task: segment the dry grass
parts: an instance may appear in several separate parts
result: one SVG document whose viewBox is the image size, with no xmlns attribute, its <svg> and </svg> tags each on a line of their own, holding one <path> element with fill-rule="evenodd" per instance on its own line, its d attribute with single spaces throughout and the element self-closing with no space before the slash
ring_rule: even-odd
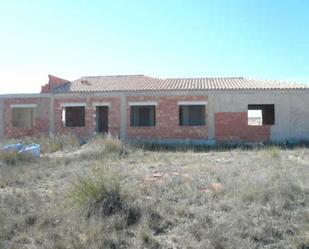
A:
<svg viewBox="0 0 309 249">
<path fill-rule="evenodd" d="M 4 163 L 0 167 L 0 248 L 167 248 L 202 248 L 225 249 L 260 248 L 307 249 L 309 245 L 309 183 L 308 179 L 309 165 L 309 150 L 305 148 L 285 150 L 275 147 L 264 149 L 249 150 L 235 149 L 222 152 L 216 151 L 201 152 L 185 151 L 163 151 L 155 152 L 138 149 L 128 149 L 117 140 L 99 137 L 80 148 L 73 147 L 59 157 L 52 156 L 54 153 L 42 158 L 38 161 L 13 167 Z M 94 154 L 85 157 L 84 153 Z M 77 151 L 79 156 L 72 156 Z"/>
<path fill-rule="evenodd" d="M 97 151 L 103 155 L 107 156 L 109 154 L 116 154 L 120 156 L 123 156 L 127 154 L 128 152 L 128 148 L 117 138 L 107 135 L 108 136 L 96 136 L 89 141 L 89 144 L 98 149 Z"/>
<path fill-rule="evenodd" d="M 36 159 L 32 156 L 29 154 L 24 154 L 16 152 L 7 152 L 4 151 L 0 152 L 0 161 L 7 165 L 15 165 L 23 163 L 27 163 L 34 162 Z"/>
<path fill-rule="evenodd" d="M 80 142 L 78 138 L 76 136 L 67 134 L 69 135 L 57 136 L 51 138 L 44 136 L 40 136 L 33 138 L 28 138 L 28 140 L 33 141 L 41 145 L 41 149 L 42 153 L 51 153 L 65 149 L 70 150 L 77 148 L 80 146 Z"/>
</svg>

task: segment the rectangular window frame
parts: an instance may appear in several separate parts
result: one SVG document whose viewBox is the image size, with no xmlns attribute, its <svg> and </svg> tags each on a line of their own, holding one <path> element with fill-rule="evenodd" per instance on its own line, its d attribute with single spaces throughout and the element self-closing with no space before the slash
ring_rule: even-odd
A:
<svg viewBox="0 0 309 249">
<path fill-rule="evenodd" d="M 15 105 L 11 105 L 12 120 L 11 121 L 12 127 L 16 128 L 27 129 L 32 129 L 35 125 L 35 108 L 38 106 L 33 104 L 26 105 L 28 104 L 22 105 L 24 104 L 17 104 Z M 23 124 L 17 124 L 16 115 L 18 115 L 19 114 L 15 112 L 18 111 L 25 110 L 32 112 L 30 114 L 30 120 L 29 120 L 26 122 L 30 124 L 29 125 Z"/>
<path fill-rule="evenodd" d="M 143 103 L 138 103 L 130 104 L 130 127 L 138 128 L 139 127 L 155 127 L 156 125 L 156 104 L 153 102 L 141 102 Z M 146 117 L 144 116 L 149 115 L 149 119 L 150 118 L 148 125 L 143 119 L 143 116 Z M 146 109 L 150 109 L 151 107 L 152 111 L 150 111 L 150 114 L 143 113 L 142 115 L 140 112 L 141 111 L 145 111 Z M 150 117 L 150 115 L 153 115 L 153 117 Z"/>
<path fill-rule="evenodd" d="M 206 110 L 208 102 L 206 101 L 179 101 L 178 104 L 178 122 L 179 126 L 186 127 L 192 127 L 196 126 L 199 127 L 206 126 Z M 197 107 L 202 108 L 201 116 L 199 121 L 194 120 L 194 111 Z M 185 115 L 187 116 L 187 120 L 185 120 Z"/>
<path fill-rule="evenodd" d="M 62 113 L 62 120 L 61 118 L 62 127 L 69 128 L 75 128 L 86 127 L 86 103 L 63 103 L 62 105 L 61 103 Z M 72 122 L 68 122 L 70 118 L 70 115 L 74 115 L 74 111 L 71 112 L 73 113 L 69 113 L 68 110 L 72 109 L 70 110 L 76 109 L 74 108 L 82 110 L 82 118 L 79 123 L 73 124 Z"/>
<path fill-rule="evenodd" d="M 248 123 L 247 121 L 248 126 L 260 126 L 271 125 L 275 125 L 275 104 L 248 104 L 247 109 L 247 113 Z M 261 111 L 261 116 L 262 120 L 261 124 L 250 124 L 249 115 L 249 111 Z"/>
</svg>

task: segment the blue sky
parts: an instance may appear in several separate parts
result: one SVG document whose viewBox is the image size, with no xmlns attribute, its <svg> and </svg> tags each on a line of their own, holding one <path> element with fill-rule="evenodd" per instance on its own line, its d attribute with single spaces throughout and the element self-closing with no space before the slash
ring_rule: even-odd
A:
<svg viewBox="0 0 309 249">
<path fill-rule="evenodd" d="M 38 92 L 41 85 L 47 83 L 47 75 L 51 74 L 72 80 L 84 75 L 141 74 L 162 77 L 207 77 L 242 76 L 271 79 L 279 79 L 309 83 L 309 0 L 225 0 L 183 1 L 179 0 L 145 1 L 57 1 L 12 0 L 0 2 L 0 93 L 23 92 Z"/>
</svg>

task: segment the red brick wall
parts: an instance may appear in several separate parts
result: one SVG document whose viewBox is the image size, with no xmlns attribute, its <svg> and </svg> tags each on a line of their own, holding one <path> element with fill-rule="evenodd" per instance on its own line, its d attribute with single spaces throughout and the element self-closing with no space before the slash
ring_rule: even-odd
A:
<svg viewBox="0 0 309 249">
<path fill-rule="evenodd" d="M 108 124 L 108 128 L 110 133 L 114 136 L 119 136 L 120 130 L 120 98 L 114 97 L 105 98 L 99 97 L 90 97 L 88 98 L 60 98 L 54 100 L 55 126 L 54 124 L 56 134 L 73 134 L 83 136 L 91 134 L 95 132 L 95 109 L 92 103 L 99 102 L 109 103 Z M 61 104 L 65 103 L 85 103 L 87 104 L 85 112 L 85 127 L 62 127 L 62 109 Z"/>
<path fill-rule="evenodd" d="M 17 138 L 26 136 L 41 135 L 48 135 L 49 129 L 49 120 L 48 122 L 49 114 L 49 98 L 13 98 L 11 99 L 6 99 L 4 102 L 4 138 Z M 12 104 L 38 104 L 34 111 L 34 126 L 30 128 L 25 128 L 13 127 L 12 122 L 12 110 L 10 106 Z"/>
<path fill-rule="evenodd" d="M 179 126 L 179 118 L 178 101 L 207 101 L 207 96 L 147 96 L 141 97 L 134 96 L 130 97 L 127 97 L 127 138 L 130 139 L 207 139 L 207 105 L 206 108 L 206 126 Z M 138 101 L 156 101 L 158 105 L 156 107 L 156 127 L 130 127 L 130 109 L 129 102 L 136 102 Z"/>
<path fill-rule="evenodd" d="M 64 84 L 69 82 L 69 81 L 52 75 L 48 75 L 49 79 L 49 80 L 48 84 L 43 85 L 41 88 L 41 93 L 47 93 L 51 92 L 51 90 L 57 86 Z"/>
<path fill-rule="evenodd" d="M 218 141 L 265 141 L 265 142 L 270 141 L 271 125 L 255 126 L 248 126 L 247 112 L 221 112 L 219 113 L 215 113 L 215 136 Z"/>
<path fill-rule="evenodd" d="M 207 101 L 207 96 L 132 96 L 127 98 L 127 124 L 126 131 L 128 139 L 208 139 L 207 128 L 208 118 L 206 105 L 206 126 L 179 126 L 179 118 L 178 101 Z M 120 97 L 86 97 L 84 98 L 56 98 L 54 101 L 54 109 L 55 121 L 54 126 L 56 134 L 70 133 L 82 136 L 92 134 L 95 130 L 95 109 L 92 103 L 99 102 L 109 103 L 109 132 L 115 136 L 119 136 L 120 132 Z M 49 135 L 49 98 L 42 98 L 13 98 L 4 100 L 4 138 L 11 138 L 38 135 L 42 134 Z M 247 122 L 247 112 L 222 112 L 220 113 L 215 113 L 215 138 L 219 141 L 270 141 L 271 129 L 271 125 L 257 126 L 248 126 Z M 130 109 L 129 102 L 137 102 L 139 101 L 153 101 L 157 102 L 156 111 L 156 127 L 130 127 Z M 85 127 L 63 127 L 61 122 L 62 116 L 62 112 L 61 103 L 80 103 L 86 103 L 86 123 Z M 10 104 L 37 104 L 34 115 L 34 126 L 31 128 L 20 128 L 12 126 L 12 112 Z"/>
</svg>

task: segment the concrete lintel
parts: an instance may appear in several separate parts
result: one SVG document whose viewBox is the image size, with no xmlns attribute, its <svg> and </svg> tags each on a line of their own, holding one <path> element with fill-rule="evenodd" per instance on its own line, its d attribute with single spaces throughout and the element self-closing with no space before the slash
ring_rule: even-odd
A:
<svg viewBox="0 0 309 249">
<path fill-rule="evenodd" d="M 110 106 L 110 103 L 108 102 L 94 102 L 93 105 L 93 106 L 97 107 L 95 106 Z"/>
<path fill-rule="evenodd" d="M 37 104 L 11 104 L 10 107 L 13 108 L 36 108 L 37 106 Z"/>
<path fill-rule="evenodd" d="M 206 101 L 178 101 L 178 105 L 206 105 L 209 103 Z"/>
<path fill-rule="evenodd" d="M 129 102 L 129 105 L 132 106 L 141 106 L 148 105 L 152 105 L 156 106 L 157 104 L 157 102 L 153 101 L 138 101 L 136 102 Z"/>
<path fill-rule="evenodd" d="M 82 103 L 77 103 L 71 102 L 73 103 L 63 103 L 59 106 L 64 107 L 86 107 L 87 105 L 88 104 L 84 102 Z"/>
</svg>

